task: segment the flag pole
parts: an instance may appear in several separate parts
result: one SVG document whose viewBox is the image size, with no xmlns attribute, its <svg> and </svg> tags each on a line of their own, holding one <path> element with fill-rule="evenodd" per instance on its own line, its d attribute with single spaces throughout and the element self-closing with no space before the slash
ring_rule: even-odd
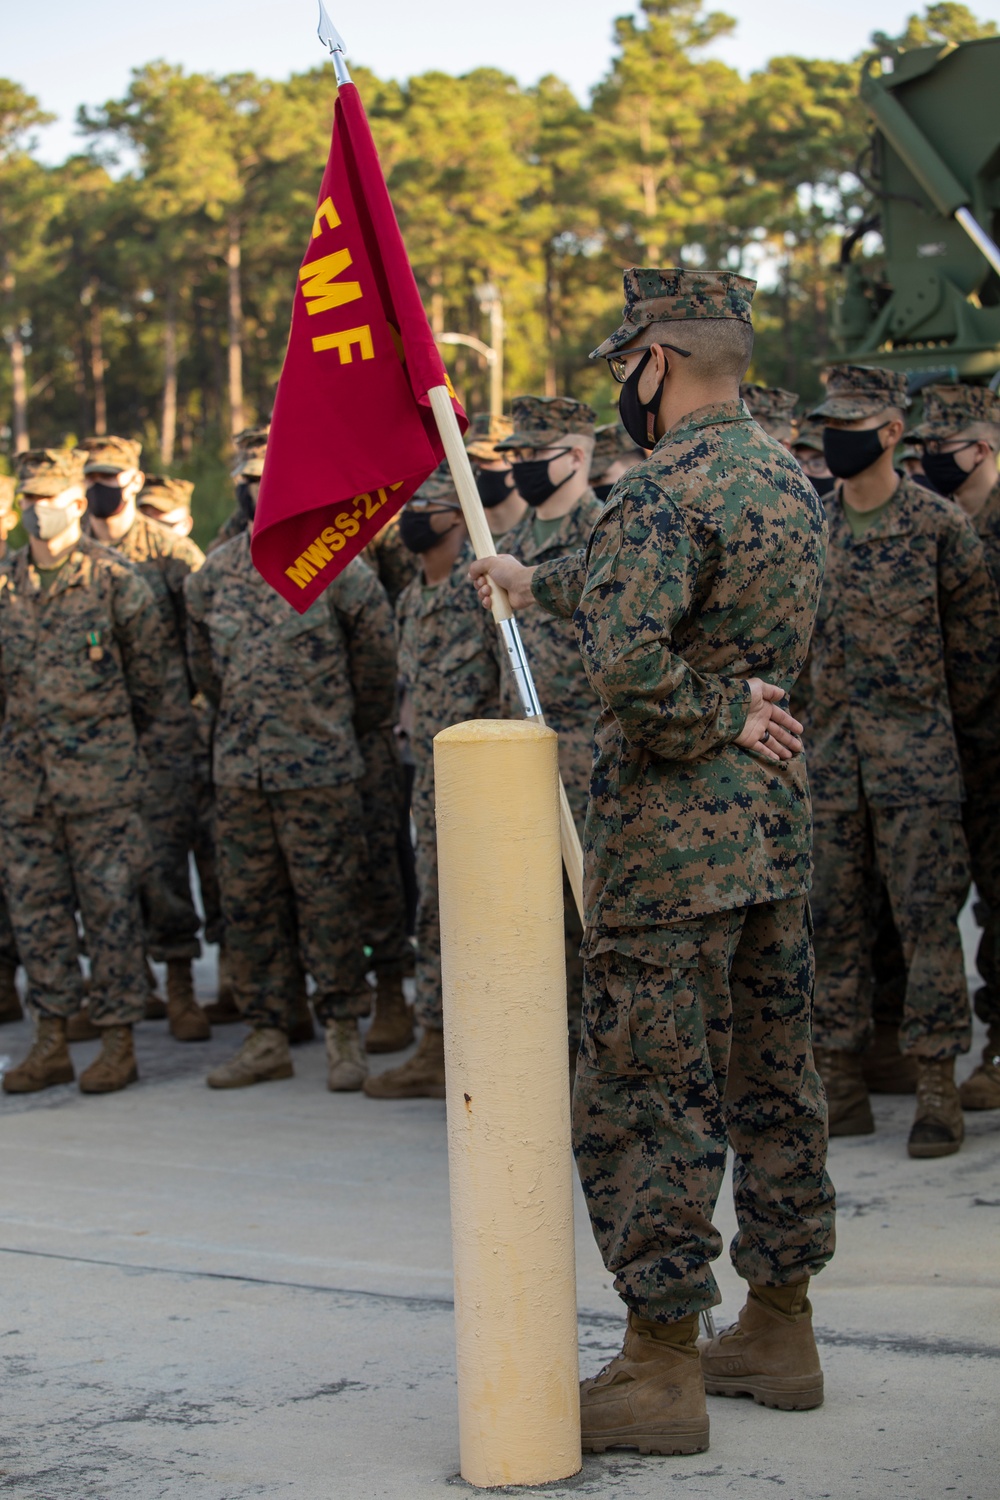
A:
<svg viewBox="0 0 1000 1500">
<path fill-rule="evenodd" d="M 462 437 L 447 385 L 430 388 L 428 395 L 432 412 L 443 444 L 475 555 L 479 559 L 497 555 L 495 546 Z M 526 718 L 545 722 L 517 623 L 505 591 L 491 581 L 492 613 L 505 648 Z M 582 846 L 561 776 L 559 782 L 560 829 L 562 858 L 580 919 L 584 923 Z M 330 52 L 338 86 L 352 82 L 346 59 L 345 44 L 326 11 L 323 0 L 319 0 L 320 17 L 317 36 Z"/>
</svg>

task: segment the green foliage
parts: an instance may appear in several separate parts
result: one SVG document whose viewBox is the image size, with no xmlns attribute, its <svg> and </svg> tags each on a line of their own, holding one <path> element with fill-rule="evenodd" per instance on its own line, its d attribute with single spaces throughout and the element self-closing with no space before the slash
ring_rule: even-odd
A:
<svg viewBox="0 0 1000 1500">
<path fill-rule="evenodd" d="M 639 0 L 638 13 L 616 20 L 609 69 L 585 108 L 554 75 L 526 88 L 491 66 L 457 77 L 430 71 L 401 84 L 355 70 L 433 328 L 490 339 L 490 325 L 477 289 L 492 283 L 504 296 L 506 395 L 535 390 L 592 400 L 605 420 L 613 414 L 614 387 L 586 357 L 618 319 L 621 268 L 634 264 L 724 265 L 761 278 L 753 376 L 815 395 L 819 363 L 830 353 L 827 332 L 839 238 L 867 212 L 866 191 L 854 169 L 869 132 L 857 94 L 861 58 L 849 64 L 781 55 L 746 79 L 705 52 L 711 42 L 732 32 L 735 21 L 695 0 Z M 90 149 L 55 168 L 43 167 L 32 152 L 32 131 L 47 118 L 18 84 L 0 78 L 0 325 L 9 344 L 24 348 L 30 441 L 56 445 L 85 435 L 105 410 L 108 429 L 142 436 L 147 468 L 160 467 L 172 401 L 176 433 L 171 470 L 195 480 L 196 536 L 206 542 L 232 505 L 227 459 L 234 410 L 233 350 L 242 351 L 244 420 L 266 420 L 284 351 L 292 296 L 328 146 L 335 90 L 328 65 L 278 82 L 241 73 L 215 78 L 156 61 L 136 69 L 123 97 L 79 114 Z M 963 5 L 947 0 L 910 17 L 900 46 L 938 44 L 997 34 Z M 449 369 L 470 411 L 488 402 L 487 371 L 468 348 L 447 347 Z M 11 362 L 0 363 L 0 422 L 11 405 Z"/>
</svg>

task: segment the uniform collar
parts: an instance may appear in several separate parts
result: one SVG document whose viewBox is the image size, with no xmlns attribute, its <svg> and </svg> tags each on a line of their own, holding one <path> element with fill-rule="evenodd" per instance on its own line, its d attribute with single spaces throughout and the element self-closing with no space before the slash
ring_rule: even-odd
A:
<svg viewBox="0 0 1000 1500">
<path fill-rule="evenodd" d="M 840 537 L 846 545 L 860 546 L 894 536 L 911 534 L 916 528 L 916 515 L 928 497 L 937 497 L 904 474 L 900 474 L 900 483 L 886 508 L 871 525 L 858 537 L 854 538 L 844 511 L 840 485 L 836 486 L 827 506 L 831 535 Z"/>
<path fill-rule="evenodd" d="M 60 567 L 47 592 L 48 597 L 64 592 L 79 582 L 89 560 L 90 548 L 86 538 L 81 537 L 65 562 Z M 26 592 L 36 594 L 41 591 L 40 575 L 31 558 L 30 546 L 26 544 L 14 561 L 14 569 L 18 585 Z"/>
<path fill-rule="evenodd" d="M 741 397 L 731 401 L 716 403 L 699 408 L 689 413 L 677 424 L 666 432 L 652 450 L 655 455 L 666 445 L 672 444 L 684 439 L 691 433 L 706 427 L 742 421 L 749 422 L 753 419 L 746 404 Z"/>
<path fill-rule="evenodd" d="M 527 565 L 535 557 L 556 547 L 564 550 L 575 550 L 580 543 L 581 536 L 586 540 L 592 528 L 592 521 L 585 519 L 586 511 L 593 507 L 600 508 L 600 503 L 592 488 L 587 487 L 573 508 L 557 519 L 558 523 L 549 531 L 541 545 L 536 540 L 534 521 L 537 513 L 530 508 L 514 530 L 517 553 Z"/>
</svg>

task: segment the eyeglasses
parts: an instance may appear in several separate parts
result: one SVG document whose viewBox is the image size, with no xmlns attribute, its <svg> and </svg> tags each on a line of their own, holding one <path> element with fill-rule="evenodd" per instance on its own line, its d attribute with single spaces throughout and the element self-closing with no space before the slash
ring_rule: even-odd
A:
<svg viewBox="0 0 1000 1500">
<path fill-rule="evenodd" d="M 506 451 L 513 463 L 521 463 L 539 460 L 549 461 L 572 451 L 571 447 L 562 447 L 548 446 L 540 448 L 520 448 Z"/>
<path fill-rule="evenodd" d="M 606 357 L 611 375 L 617 384 L 625 384 L 629 374 L 626 363 L 630 355 L 642 351 L 636 350 L 629 350 L 624 354 L 617 354 Z M 690 357 L 692 352 L 667 343 L 662 343 L 658 347 L 666 348 L 684 357 Z"/>
<path fill-rule="evenodd" d="M 953 454 L 975 445 L 976 440 L 972 439 L 963 441 L 956 438 L 919 440 L 914 445 L 922 448 L 924 452 L 932 455 Z M 958 443 L 954 448 L 950 445 Z"/>
</svg>

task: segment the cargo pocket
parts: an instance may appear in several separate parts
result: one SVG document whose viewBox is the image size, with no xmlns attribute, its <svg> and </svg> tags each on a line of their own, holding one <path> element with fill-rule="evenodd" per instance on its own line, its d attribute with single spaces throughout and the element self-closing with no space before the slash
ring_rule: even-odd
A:
<svg viewBox="0 0 1000 1500">
<path fill-rule="evenodd" d="M 697 976 L 701 943 L 691 934 L 666 942 L 662 933 L 655 945 L 627 953 L 602 945 L 615 939 L 599 940 L 585 961 L 582 1052 L 587 1065 L 597 1071 L 618 1076 L 655 1077 L 677 1073 L 691 1044 L 687 1035 L 692 1009 L 697 1009 Z"/>
</svg>

